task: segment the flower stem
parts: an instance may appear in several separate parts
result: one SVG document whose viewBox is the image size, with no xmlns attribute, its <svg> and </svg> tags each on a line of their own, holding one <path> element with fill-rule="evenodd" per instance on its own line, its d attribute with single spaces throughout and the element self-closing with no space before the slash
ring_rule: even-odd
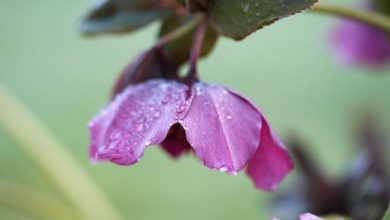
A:
<svg viewBox="0 0 390 220">
<path fill-rule="evenodd" d="M 202 21 L 204 16 L 202 14 L 198 14 L 193 16 L 195 17 L 189 21 L 185 24 L 176 29 L 169 33 L 163 36 L 155 45 L 156 48 L 161 47 L 170 42 L 184 35 L 190 31 L 195 27 Z"/>
<path fill-rule="evenodd" d="M 55 219 L 62 220 L 77 219 L 81 218 L 75 212 L 60 201 L 54 197 L 45 193 L 38 191 L 27 186 L 22 185 L 8 181 L 0 180 L 0 203 L 17 209 L 40 219 L 46 219 L 48 220 Z"/>
<path fill-rule="evenodd" d="M 117 212 L 97 186 L 85 170 L 69 152 L 66 147 L 54 136 L 50 132 L 26 107 L 15 98 L 0 84 L 0 101 L 1 105 L 0 112 L 0 126 L 4 128 L 15 140 L 19 142 L 21 147 L 58 187 L 75 207 L 79 209 L 84 219 L 91 220 L 117 220 L 122 218 Z"/>
<path fill-rule="evenodd" d="M 197 72 L 197 66 L 198 62 L 202 49 L 203 42 L 208 25 L 208 21 L 207 17 L 204 17 L 202 23 L 198 26 L 194 39 L 191 51 L 190 58 L 190 65 L 188 75 L 185 77 L 190 80 L 196 80 L 198 79 Z"/>
<path fill-rule="evenodd" d="M 312 10 L 314 12 L 322 13 L 327 14 L 339 16 L 341 17 L 353 19 L 357 21 L 361 22 L 378 27 L 379 28 L 390 32 L 390 17 L 386 15 L 375 12 L 358 9 L 355 9 L 343 7 L 337 5 L 325 4 L 316 4 Z"/>
</svg>

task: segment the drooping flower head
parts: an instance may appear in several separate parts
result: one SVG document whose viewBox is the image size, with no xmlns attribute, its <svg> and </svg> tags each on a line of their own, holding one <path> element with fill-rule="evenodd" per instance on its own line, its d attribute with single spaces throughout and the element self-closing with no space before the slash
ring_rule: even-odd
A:
<svg viewBox="0 0 390 220">
<path fill-rule="evenodd" d="M 269 191 L 275 190 L 277 186 L 291 170 L 293 165 L 285 147 L 274 132 L 263 115 L 249 100 L 222 86 L 207 84 L 199 80 L 196 74 L 196 62 L 200 54 L 201 43 L 207 27 L 207 21 L 197 31 L 194 42 L 194 48 L 191 52 L 191 63 L 189 73 L 184 79 L 177 74 L 177 68 L 169 64 L 169 59 L 164 59 L 160 44 L 145 52 L 124 70 L 114 88 L 114 98 L 101 112 L 90 121 L 89 125 L 91 141 L 90 148 L 90 158 L 94 161 L 109 161 L 121 165 L 131 165 L 139 161 L 143 155 L 146 147 L 153 145 L 159 145 L 168 153 L 174 157 L 178 157 L 186 152 L 193 152 L 203 163 L 208 168 L 228 173 L 233 175 L 245 169 L 254 182 L 257 188 Z"/>
<path fill-rule="evenodd" d="M 234 174 L 245 168 L 257 187 L 266 190 L 273 190 L 292 168 L 292 163 L 285 148 L 261 113 L 251 102 L 235 93 L 221 86 L 215 85 L 210 85 L 200 82 L 195 83 L 191 86 L 171 80 L 153 79 L 127 88 L 121 93 L 89 123 L 91 138 L 90 155 L 93 160 L 98 161 L 108 160 L 121 165 L 130 165 L 135 163 L 143 156 L 145 147 L 150 145 L 161 144 L 165 150 L 173 156 L 177 156 L 186 151 L 191 150 L 208 168 Z"/>
<path fill-rule="evenodd" d="M 383 67 L 389 66 L 390 60 L 390 35 L 378 28 L 357 21 L 347 20 L 343 20 L 331 34 L 331 44 L 340 60 L 345 63 L 350 65 L 368 67 L 376 69 L 385 68 Z"/>
</svg>

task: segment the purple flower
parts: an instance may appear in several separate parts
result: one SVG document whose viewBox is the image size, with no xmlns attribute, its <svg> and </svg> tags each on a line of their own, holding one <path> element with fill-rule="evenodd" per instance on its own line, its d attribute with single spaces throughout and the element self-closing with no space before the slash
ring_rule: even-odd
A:
<svg viewBox="0 0 390 220">
<path fill-rule="evenodd" d="M 247 167 L 247 173 L 253 180 L 257 188 L 265 190 L 274 190 L 278 184 L 289 172 L 293 166 L 292 162 L 283 144 L 274 133 L 261 113 L 251 102 L 237 94 L 221 86 L 196 82 L 190 85 L 171 80 L 153 79 L 136 85 L 129 86 L 122 92 L 89 123 L 91 137 L 90 154 L 91 159 L 95 161 L 111 161 L 120 165 L 130 165 L 135 163 L 143 156 L 145 148 L 150 145 L 160 144 L 172 156 L 177 157 L 186 152 L 193 152 L 208 168 L 234 174 Z"/>
<path fill-rule="evenodd" d="M 378 28 L 365 24 L 354 21 L 345 20 L 336 28 L 331 37 L 331 43 L 334 48 L 339 59 L 345 63 L 352 65 L 363 66 L 374 68 L 383 68 L 390 63 L 390 39 L 388 34 Z"/>
</svg>

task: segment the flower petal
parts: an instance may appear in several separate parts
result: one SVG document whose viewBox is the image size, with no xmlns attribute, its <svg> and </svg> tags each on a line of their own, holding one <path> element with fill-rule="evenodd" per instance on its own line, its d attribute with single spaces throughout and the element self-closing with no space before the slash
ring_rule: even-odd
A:
<svg viewBox="0 0 390 220">
<path fill-rule="evenodd" d="M 142 155 L 146 146 L 153 144 L 160 144 L 166 137 L 171 126 L 176 123 L 178 119 L 183 117 L 183 113 L 188 108 L 187 93 L 189 88 L 186 85 L 171 81 L 159 80 L 151 80 L 144 83 L 129 87 L 120 94 L 98 115 L 89 123 L 91 137 L 90 156 L 93 161 L 108 160 L 121 165 L 130 165 L 137 162 Z"/>
<path fill-rule="evenodd" d="M 374 68 L 382 68 L 389 64 L 390 60 L 390 40 L 387 34 L 383 31 L 375 27 L 354 21 L 345 20 L 340 25 L 337 29 L 336 29 L 331 37 L 331 42 L 336 51 L 339 58 L 345 63 L 355 65 L 363 65 Z"/>
<path fill-rule="evenodd" d="M 256 152 L 254 156 L 250 161 L 247 168 L 247 172 L 254 182 L 256 187 L 257 188 L 269 191 L 275 190 L 278 185 L 284 178 L 293 168 L 293 163 L 286 149 L 283 144 L 273 131 L 266 120 L 263 117 L 262 124 L 260 145 Z"/>
<path fill-rule="evenodd" d="M 171 128 L 167 136 L 163 142 L 161 143 L 161 147 L 170 155 L 175 158 L 179 157 L 183 154 L 192 150 L 192 149 L 187 140 L 186 139 L 185 132 L 183 128 L 180 124 L 176 124 L 171 127 Z"/>
<path fill-rule="evenodd" d="M 193 148 L 195 153 L 204 163 L 207 167 L 234 174 L 244 168 L 249 160 L 255 152 L 259 144 L 259 136 L 261 124 L 261 117 L 260 113 L 250 102 L 238 95 L 220 86 L 211 85 L 207 85 L 203 83 L 195 83 L 192 88 L 193 94 L 193 98 L 191 106 L 185 118 L 180 122 L 186 131 L 187 140 Z"/>
</svg>

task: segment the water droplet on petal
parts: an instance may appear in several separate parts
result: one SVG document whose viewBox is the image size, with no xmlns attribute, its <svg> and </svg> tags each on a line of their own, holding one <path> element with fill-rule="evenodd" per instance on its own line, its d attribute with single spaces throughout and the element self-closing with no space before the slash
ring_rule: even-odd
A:
<svg viewBox="0 0 390 220">
<path fill-rule="evenodd" d="M 139 124 L 136 129 L 137 129 L 138 132 L 141 132 L 143 130 L 144 126 L 143 124 Z"/>
<path fill-rule="evenodd" d="M 226 117 L 229 121 L 230 119 L 231 121 L 232 117 L 231 115 L 227 115 Z"/>
<path fill-rule="evenodd" d="M 180 104 L 176 107 L 176 111 L 179 113 L 183 112 L 185 109 L 185 108 L 184 104 Z"/>
<path fill-rule="evenodd" d="M 168 86 L 169 85 L 165 83 L 161 83 L 160 85 L 159 83 L 159 88 L 164 91 L 167 90 Z"/>
<path fill-rule="evenodd" d="M 218 171 L 225 172 L 229 169 L 226 167 L 222 167 L 218 169 L 220 170 Z"/>
<path fill-rule="evenodd" d="M 161 113 L 158 109 L 157 112 L 156 110 L 153 116 L 156 118 L 160 117 Z"/>
<path fill-rule="evenodd" d="M 201 86 L 196 86 L 198 87 L 195 87 L 195 91 L 197 95 L 202 95 L 204 92 L 203 88 L 199 87 Z"/>
</svg>

